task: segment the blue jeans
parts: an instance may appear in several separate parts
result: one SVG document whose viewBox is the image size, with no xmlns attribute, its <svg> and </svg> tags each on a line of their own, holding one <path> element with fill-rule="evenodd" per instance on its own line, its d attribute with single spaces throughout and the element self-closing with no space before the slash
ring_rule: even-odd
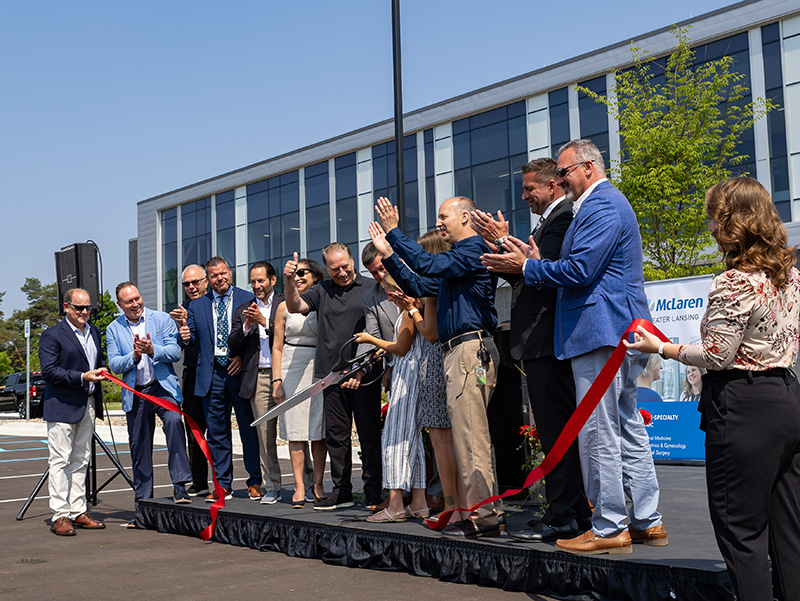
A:
<svg viewBox="0 0 800 601">
<path fill-rule="evenodd" d="M 648 356 L 637 352 L 628 352 L 611 384 L 579 435 L 579 448 L 586 495 L 595 508 L 592 518 L 592 530 L 597 536 L 610 537 L 627 528 L 626 496 L 631 500 L 630 521 L 634 528 L 641 530 L 661 524 L 661 515 L 658 511 L 659 489 L 647 432 L 637 406 L 636 376 L 643 369 Z M 571 359 L 576 389 L 576 398 L 581 402 L 613 351 L 613 347 L 604 347 Z"/>
</svg>

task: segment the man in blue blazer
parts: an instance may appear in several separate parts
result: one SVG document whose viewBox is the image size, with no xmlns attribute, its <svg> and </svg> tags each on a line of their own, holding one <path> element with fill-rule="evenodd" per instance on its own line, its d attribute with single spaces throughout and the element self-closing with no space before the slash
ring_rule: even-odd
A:
<svg viewBox="0 0 800 601">
<path fill-rule="evenodd" d="M 102 417 L 102 393 L 100 372 L 104 362 L 99 329 L 87 323 L 91 310 L 90 297 L 86 290 L 75 288 L 65 292 L 63 306 L 66 318 L 41 334 L 39 349 L 40 366 L 46 383 L 43 400 L 43 417 L 47 424 L 48 447 L 50 452 L 48 486 L 50 507 L 53 512 L 51 531 L 60 536 L 75 536 L 75 526 L 91 529 L 103 529 L 105 525 L 88 515 L 85 484 L 86 471 L 89 461 L 95 417 Z"/>
<path fill-rule="evenodd" d="M 205 263 L 210 291 L 189 304 L 186 324 L 179 329 L 182 347 L 198 344 L 198 353 L 195 394 L 202 397 L 207 426 L 207 441 L 211 451 L 216 478 L 224 490 L 226 500 L 232 497 L 233 468 L 232 463 L 231 408 L 236 412 L 247 478 L 248 496 L 255 499 L 262 498 L 259 448 L 256 430 L 250 425 L 254 419 L 250 401 L 240 396 L 242 357 L 231 353 L 228 347 L 228 338 L 232 325 L 234 309 L 246 303 L 255 302 L 255 295 L 232 285 L 232 273 L 225 259 L 217 255 Z M 206 497 L 207 502 L 217 501 L 216 490 Z"/>
<path fill-rule="evenodd" d="M 537 246 L 515 241 L 509 255 L 486 255 L 483 262 L 492 270 L 502 271 L 513 265 L 517 272 L 523 271 L 526 285 L 540 287 L 558 287 L 555 330 L 555 352 L 558 359 L 571 359 L 577 398 L 581 401 L 612 353 L 622 334 L 634 318 L 651 319 L 644 291 L 642 243 L 635 214 L 627 200 L 606 178 L 603 157 L 590 140 L 572 140 L 559 149 L 557 182 L 574 201 L 573 210 L 575 216 L 565 236 L 559 261 L 541 260 Z M 558 540 L 556 544 L 560 549 L 579 554 L 630 554 L 632 541 L 661 547 L 668 542 L 658 509 L 659 490 L 647 433 L 637 407 L 636 377 L 648 358 L 638 353 L 629 353 L 612 383 L 579 435 L 579 449 L 587 497 L 594 506 L 591 529 L 575 538 Z M 631 501 L 630 512 L 626 508 L 626 495 Z"/>
<path fill-rule="evenodd" d="M 117 303 L 124 313 L 107 327 L 106 336 L 109 366 L 112 371 L 122 375 L 122 380 L 137 391 L 181 405 L 183 398 L 172 364 L 180 359 L 181 351 L 178 341 L 177 327 L 168 314 L 146 309 L 136 285 L 127 280 L 116 287 Z M 135 502 L 153 497 L 153 468 L 152 453 L 156 414 L 162 420 L 168 451 L 168 466 L 173 488 L 173 495 L 175 503 L 191 503 L 185 484 L 191 481 L 183 423 L 180 414 L 155 405 L 135 395 L 130 390 L 122 389 L 122 407 L 125 411 L 133 471 Z"/>
</svg>

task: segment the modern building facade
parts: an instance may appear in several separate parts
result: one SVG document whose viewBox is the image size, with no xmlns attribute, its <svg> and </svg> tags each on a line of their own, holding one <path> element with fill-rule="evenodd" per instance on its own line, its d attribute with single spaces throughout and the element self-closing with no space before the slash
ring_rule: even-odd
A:
<svg viewBox="0 0 800 601">
<path fill-rule="evenodd" d="M 374 199 L 382 195 L 394 198 L 397 189 L 393 124 L 388 120 L 143 201 L 138 203 L 138 234 L 135 249 L 139 288 L 147 304 L 167 311 L 182 300 L 179 275 L 184 265 L 203 262 L 213 255 L 223 255 L 233 267 L 237 284 L 247 287 L 249 263 L 269 259 L 281 273 L 284 262 L 296 251 L 319 260 L 320 249 L 334 239 L 349 244 L 356 258 L 368 240 L 367 225 L 373 218 Z M 515 235 L 526 237 L 534 221 L 526 203 L 521 201 L 521 166 L 538 156 L 554 156 L 560 144 L 577 137 L 591 138 L 609 159 L 616 159 L 620 148 L 618 125 L 602 106 L 577 90 L 579 85 L 603 95 L 613 93 L 615 71 L 632 65 L 629 43 L 625 41 L 404 115 L 406 230 L 411 236 L 433 228 L 438 203 L 453 195 L 469 196 L 485 211 L 503 210 Z M 689 25 L 698 64 L 730 54 L 753 97 L 770 97 L 780 108 L 758 122 L 741 143 L 741 152 L 751 158 L 738 169 L 758 178 L 770 191 L 795 245 L 800 242 L 800 4 L 795 0 L 748 0 L 679 24 Z M 675 38 L 667 28 L 637 37 L 637 46 L 655 56 L 666 55 L 674 48 Z"/>
</svg>

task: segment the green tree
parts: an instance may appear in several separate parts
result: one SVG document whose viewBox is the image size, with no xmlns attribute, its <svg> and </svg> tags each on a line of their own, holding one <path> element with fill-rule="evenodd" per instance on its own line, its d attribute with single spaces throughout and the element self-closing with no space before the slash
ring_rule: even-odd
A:
<svg viewBox="0 0 800 601">
<path fill-rule="evenodd" d="M 15 310 L 10 318 L 0 322 L 0 350 L 5 351 L 8 358 L 11 372 L 24 371 L 26 364 L 26 342 L 24 334 L 25 319 L 30 319 L 31 353 L 31 370 L 38 370 L 40 366 L 38 356 L 38 343 L 41 332 L 58 322 L 57 290 L 55 282 L 43 286 L 38 278 L 26 278 L 21 290 L 26 296 L 28 303 L 27 309 L 21 310 Z"/>
<path fill-rule="evenodd" d="M 708 232 L 704 204 L 705 193 L 709 187 L 731 176 L 732 171 L 748 157 L 738 152 L 738 143 L 743 134 L 751 129 L 754 121 L 776 106 L 762 97 L 752 102 L 744 102 L 749 90 L 741 83 L 745 76 L 732 70 L 733 58 L 727 57 L 695 66 L 695 54 L 690 47 L 686 28 L 675 28 L 671 29 L 678 42 L 676 50 L 661 64 L 632 44 L 634 68 L 617 72 L 615 95 L 601 96 L 584 88 L 578 88 L 596 101 L 606 105 L 610 114 L 618 120 L 621 140 L 620 161 L 614 161 L 609 170 L 609 178 L 628 198 L 638 218 L 643 242 L 645 278 L 654 280 L 715 272 L 716 249 Z"/>
</svg>

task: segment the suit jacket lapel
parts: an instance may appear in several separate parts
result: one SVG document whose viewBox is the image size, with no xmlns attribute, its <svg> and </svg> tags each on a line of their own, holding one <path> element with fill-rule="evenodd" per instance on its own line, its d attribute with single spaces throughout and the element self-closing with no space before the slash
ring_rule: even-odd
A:
<svg viewBox="0 0 800 601">
<path fill-rule="evenodd" d="M 88 358 L 84 349 L 81 343 L 77 338 L 75 333 L 67 322 L 66 316 L 62 321 L 62 328 L 64 329 L 67 340 L 78 350 L 88 366 L 89 364 Z M 88 324 L 85 326 L 90 328 L 92 327 Z M 98 343 L 98 352 L 100 347 Z M 94 367 L 89 366 L 91 370 Z M 90 330 L 90 336 L 91 334 L 91 329 Z"/>
</svg>

